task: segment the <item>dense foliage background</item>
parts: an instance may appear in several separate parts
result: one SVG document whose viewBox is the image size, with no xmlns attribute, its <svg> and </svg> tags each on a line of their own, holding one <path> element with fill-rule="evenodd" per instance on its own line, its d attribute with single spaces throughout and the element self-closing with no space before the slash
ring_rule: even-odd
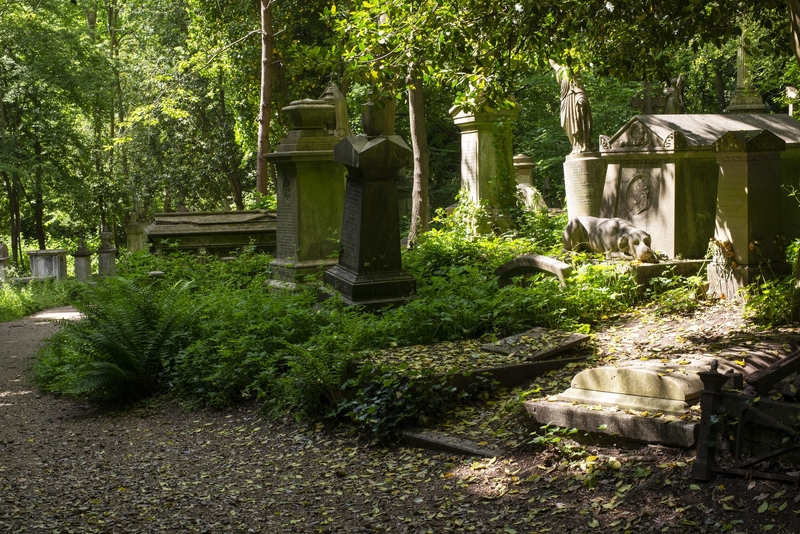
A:
<svg viewBox="0 0 800 534">
<path fill-rule="evenodd" d="M 0 240 L 11 246 L 15 264 L 24 271 L 23 251 L 32 248 L 74 247 L 79 237 L 95 238 L 101 222 L 115 228 L 116 245 L 124 245 L 124 219 L 136 206 L 146 214 L 173 209 L 240 209 L 264 202 L 254 195 L 261 68 L 261 10 L 270 9 L 273 45 L 270 144 L 275 146 L 287 128 L 279 109 L 294 99 L 318 97 L 331 80 L 349 95 L 352 121 L 373 86 L 398 95 L 398 133 L 409 136 L 405 86 L 413 75 L 424 81 L 427 135 L 431 150 L 431 195 L 434 207 L 451 204 L 458 189 L 459 138 L 448 112 L 452 106 L 500 106 L 514 98 L 524 109 L 514 131 L 515 152 L 528 154 L 537 162 L 536 179 L 540 189 L 549 180 L 551 205 L 563 202 L 561 162 L 570 149 L 558 120 L 558 88 L 546 59 L 554 58 L 582 76 L 593 107 L 596 134 L 613 134 L 636 110 L 628 104 L 646 80 L 660 94 L 667 80 L 682 74 L 687 112 L 720 112 L 734 86 L 736 35 L 744 27 L 755 59 L 752 79 L 775 112 L 786 109 L 785 85 L 798 85 L 800 74 L 786 42 L 789 29 L 786 4 L 781 0 L 669 3 L 588 0 L 425 2 L 337 2 L 332 0 L 240 2 L 196 0 L 71 0 L 9 0 L 0 4 L 0 185 Z"/>
</svg>

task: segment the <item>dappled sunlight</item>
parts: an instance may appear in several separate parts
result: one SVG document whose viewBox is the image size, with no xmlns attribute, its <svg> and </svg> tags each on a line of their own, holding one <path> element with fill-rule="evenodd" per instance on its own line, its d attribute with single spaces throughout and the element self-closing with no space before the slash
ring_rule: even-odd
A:
<svg viewBox="0 0 800 534">
<path fill-rule="evenodd" d="M 19 391 L 15 392 L 9 391 L 0 392 L 0 398 L 9 396 L 29 394 L 33 392 L 31 390 L 27 390 L 25 391 Z"/>
<path fill-rule="evenodd" d="M 74 308 L 70 307 L 61 307 L 63 308 L 58 308 L 47 310 L 34 314 L 31 318 L 45 321 L 68 320 L 77 320 L 81 318 L 81 313 Z"/>
<path fill-rule="evenodd" d="M 459 465 L 444 475 L 447 478 L 453 477 L 461 490 L 486 500 L 496 500 L 507 494 L 515 494 L 520 493 L 519 485 L 523 482 L 518 475 L 521 470 L 514 459 L 507 459 L 499 460 L 495 457 L 482 459 Z"/>
</svg>

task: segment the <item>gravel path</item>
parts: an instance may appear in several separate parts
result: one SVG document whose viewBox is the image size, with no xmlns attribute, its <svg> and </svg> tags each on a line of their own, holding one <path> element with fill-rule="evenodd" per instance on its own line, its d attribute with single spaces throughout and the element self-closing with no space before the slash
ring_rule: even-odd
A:
<svg viewBox="0 0 800 534">
<path fill-rule="evenodd" d="M 369 446 L 345 427 L 327 428 L 320 424 L 262 420 L 253 403 L 222 412 L 188 411 L 169 399 L 158 399 L 128 411 L 103 411 L 69 399 L 39 394 L 30 382 L 29 368 L 41 340 L 59 328 L 51 319 L 68 310 L 57 310 L 0 326 L 0 532 L 70 533 L 215 532 L 313 533 L 434 532 L 528 533 L 533 532 L 741 532 L 800 532 L 794 525 L 800 494 L 794 487 L 768 482 L 728 479 L 695 486 L 687 477 L 692 453 L 652 446 L 629 451 L 589 445 L 589 458 L 571 460 L 547 446 L 501 458 L 478 460 L 410 448 Z M 630 325 L 618 324 L 598 352 L 632 346 L 630 340 L 664 335 L 668 323 L 658 324 L 658 331 L 630 332 L 643 321 L 633 321 Z M 595 489 L 586 488 L 587 462 L 591 458 L 599 481 Z M 492 414 L 492 401 L 476 404 L 476 411 Z"/>
</svg>

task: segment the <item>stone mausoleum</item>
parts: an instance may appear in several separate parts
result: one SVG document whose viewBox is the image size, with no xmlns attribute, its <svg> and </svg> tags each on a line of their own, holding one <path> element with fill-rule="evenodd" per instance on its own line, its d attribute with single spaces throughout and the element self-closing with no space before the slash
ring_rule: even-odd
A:
<svg viewBox="0 0 800 534">
<path fill-rule="evenodd" d="M 750 137 L 769 132 L 785 143 L 785 150 L 771 153 L 770 158 L 778 158 L 780 162 L 772 166 L 780 175 L 780 185 L 784 188 L 800 188 L 800 122 L 787 115 L 741 114 L 687 114 L 683 115 L 638 115 L 629 120 L 613 137 L 600 136 L 600 152 L 591 163 L 597 171 L 584 174 L 577 190 L 568 191 L 567 206 L 570 216 L 583 215 L 624 218 L 651 234 L 653 247 L 672 258 L 703 258 L 717 226 L 718 190 L 721 168 L 715 144 L 729 132 L 748 132 Z M 785 192 L 772 192 L 758 199 L 758 203 L 767 203 L 773 216 L 781 221 L 782 235 L 789 238 L 800 237 L 800 209 L 796 200 Z M 754 161 L 762 157 L 752 152 L 752 147 L 740 157 Z M 758 171 L 752 171 L 749 181 L 759 183 Z M 760 239 L 771 241 L 775 236 L 765 236 Z M 753 192 L 742 190 L 743 197 Z"/>
</svg>

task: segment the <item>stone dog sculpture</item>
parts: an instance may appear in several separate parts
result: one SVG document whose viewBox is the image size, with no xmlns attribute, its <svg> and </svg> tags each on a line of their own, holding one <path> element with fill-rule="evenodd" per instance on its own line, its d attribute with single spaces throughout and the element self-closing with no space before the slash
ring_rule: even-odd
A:
<svg viewBox="0 0 800 534">
<path fill-rule="evenodd" d="M 648 263 L 658 263 L 658 259 L 650 247 L 651 239 L 648 233 L 635 227 L 629 222 L 619 218 L 601 218 L 587 216 L 570 219 L 563 235 L 563 246 L 565 250 L 584 251 L 599 253 L 605 253 L 608 257 L 631 256 L 636 260 Z"/>
</svg>

